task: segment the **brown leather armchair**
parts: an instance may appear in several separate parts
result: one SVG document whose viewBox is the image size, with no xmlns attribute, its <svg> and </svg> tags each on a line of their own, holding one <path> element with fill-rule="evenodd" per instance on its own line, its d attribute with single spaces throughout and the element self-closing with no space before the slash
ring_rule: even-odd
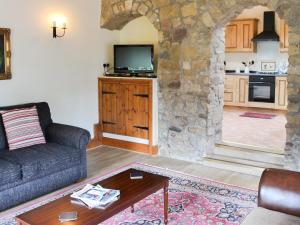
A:
<svg viewBox="0 0 300 225">
<path fill-rule="evenodd" d="M 262 174 L 259 186 L 258 205 L 259 206 L 267 209 L 284 213 L 300 217 L 300 172 L 295 172 L 286 170 L 276 169 L 266 169 Z"/>
<path fill-rule="evenodd" d="M 295 172 L 286 170 L 276 169 L 266 169 L 263 173 L 261 177 L 259 186 L 258 203 L 258 207 L 253 210 L 246 218 L 241 225 L 300 225 L 300 172 Z"/>
</svg>

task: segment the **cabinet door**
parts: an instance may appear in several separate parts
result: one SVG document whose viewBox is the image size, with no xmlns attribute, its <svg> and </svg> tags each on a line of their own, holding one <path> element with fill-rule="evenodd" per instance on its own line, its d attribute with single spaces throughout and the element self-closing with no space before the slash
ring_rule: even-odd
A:
<svg viewBox="0 0 300 225">
<path fill-rule="evenodd" d="M 234 49 L 232 50 L 236 49 L 238 46 L 238 24 L 233 22 L 226 26 L 225 31 L 225 47 L 227 51 L 231 51 L 229 50 Z"/>
<path fill-rule="evenodd" d="M 234 103 L 235 96 L 233 91 L 225 91 L 224 94 L 224 105 L 230 105 L 230 103 Z"/>
<path fill-rule="evenodd" d="M 247 104 L 248 103 L 249 81 L 249 77 L 247 76 L 240 76 L 242 77 L 238 77 L 238 90 L 237 101 L 238 105 L 243 106 Z"/>
<path fill-rule="evenodd" d="M 226 26 L 225 33 L 225 51 L 228 52 L 255 52 L 256 50 L 255 46 L 252 41 L 253 37 L 257 34 L 257 20 L 255 19 L 251 19 L 247 20 L 235 20 L 230 22 L 230 24 Z"/>
<path fill-rule="evenodd" d="M 284 20 L 280 20 L 280 51 L 283 52 L 288 52 L 289 43 L 288 40 L 288 26 L 285 22 Z"/>
<path fill-rule="evenodd" d="M 128 111 L 126 121 L 126 135 L 134 137 L 142 138 L 147 139 L 149 138 L 149 85 L 135 84 L 129 84 L 125 86 L 127 90 L 126 95 L 126 101 L 125 107 Z"/>
<path fill-rule="evenodd" d="M 224 91 L 224 104 L 227 105 L 231 105 L 235 103 L 236 87 L 236 77 L 234 76 L 227 75 L 225 76 Z"/>
<path fill-rule="evenodd" d="M 100 96 L 101 96 L 100 102 L 101 106 L 101 113 L 100 111 L 101 116 L 101 120 L 103 132 L 107 132 L 111 133 L 120 134 L 121 132 L 121 126 L 122 122 L 120 117 L 121 113 L 121 108 L 122 104 L 119 100 L 120 94 L 120 84 L 116 83 L 111 83 L 103 82 L 102 84 L 102 88 Z"/>
<path fill-rule="evenodd" d="M 275 101 L 275 107 L 278 109 L 287 109 L 288 102 L 287 83 L 287 78 L 285 77 L 277 77 L 276 80 L 276 85 L 275 96 L 276 94 Z"/>
<path fill-rule="evenodd" d="M 255 23 L 256 23 L 255 20 L 247 20 L 245 21 L 241 21 L 240 24 L 240 29 L 239 36 L 241 45 L 240 48 L 241 51 L 249 52 L 253 52 L 254 50 L 253 45 L 254 47 L 252 40 L 255 34 L 257 33 Z"/>
</svg>

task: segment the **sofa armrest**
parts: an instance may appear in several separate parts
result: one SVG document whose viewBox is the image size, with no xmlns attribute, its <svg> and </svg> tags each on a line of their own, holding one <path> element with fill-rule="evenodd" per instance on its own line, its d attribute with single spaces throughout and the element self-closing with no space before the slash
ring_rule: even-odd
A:
<svg viewBox="0 0 300 225">
<path fill-rule="evenodd" d="M 46 136 L 47 142 L 52 142 L 67 146 L 73 147 L 79 149 L 85 150 L 88 143 L 89 143 L 90 139 L 90 134 L 87 130 L 80 128 L 61 124 L 53 123 L 51 124 L 50 124 L 46 130 Z"/>
<path fill-rule="evenodd" d="M 260 207 L 292 215 L 300 217 L 300 173 L 286 170 L 276 169 L 266 169 L 263 173 L 261 177 L 259 186 L 258 205 Z"/>
</svg>

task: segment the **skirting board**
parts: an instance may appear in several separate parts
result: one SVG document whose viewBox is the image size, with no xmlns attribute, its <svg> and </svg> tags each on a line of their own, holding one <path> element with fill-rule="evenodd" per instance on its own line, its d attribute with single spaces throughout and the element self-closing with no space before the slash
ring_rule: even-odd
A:
<svg viewBox="0 0 300 225">
<path fill-rule="evenodd" d="M 87 147 L 87 150 L 89 150 L 97 147 L 101 145 L 99 134 L 100 132 L 100 128 L 99 124 L 94 124 L 94 138 L 91 139 Z"/>
<path fill-rule="evenodd" d="M 87 146 L 87 150 L 91 150 L 92 149 L 100 146 L 101 144 L 98 138 L 94 137 L 96 138 L 91 139 L 91 140 Z"/>
<path fill-rule="evenodd" d="M 101 131 L 101 127 L 99 124 L 95 124 L 94 127 L 94 134 L 99 134 L 92 139 L 88 145 L 88 150 L 91 149 L 95 148 L 101 145 L 105 145 L 114 147 L 121 148 L 147 154 L 156 155 L 158 152 L 158 147 L 157 145 L 153 146 L 151 146 L 148 144 L 137 143 L 129 141 L 124 140 L 120 140 L 106 137 L 103 137 L 103 132 Z"/>
<path fill-rule="evenodd" d="M 124 141 L 137 143 L 147 145 L 149 145 L 149 140 L 145 139 L 132 137 L 121 135 L 109 133 L 103 132 L 102 135 L 103 137 L 107 138 L 120 140 Z"/>
<path fill-rule="evenodd" d="M 137 143 L 120 140 L 103 137 L 102 136 L 101 145 L 114 146 L 112 147 L 122 148 L 148 154 L 155 155 L 157 154 L 158 150 L 157 146 L 151 146 L 144 144 Z"/>
</svg>

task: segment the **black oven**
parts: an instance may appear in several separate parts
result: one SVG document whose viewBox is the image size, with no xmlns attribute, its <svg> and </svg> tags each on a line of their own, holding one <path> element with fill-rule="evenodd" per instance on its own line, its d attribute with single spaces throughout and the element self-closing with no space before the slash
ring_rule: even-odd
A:
<svg viewBox="0 0 300 225">
<path fill-rule="evenodd" d="M 249 78 L 249 101 L 252 102 L 259 102 L 274 103 L 275 101 L 275 76 L 255 75 L 250 75 Z"/>
</svg>

